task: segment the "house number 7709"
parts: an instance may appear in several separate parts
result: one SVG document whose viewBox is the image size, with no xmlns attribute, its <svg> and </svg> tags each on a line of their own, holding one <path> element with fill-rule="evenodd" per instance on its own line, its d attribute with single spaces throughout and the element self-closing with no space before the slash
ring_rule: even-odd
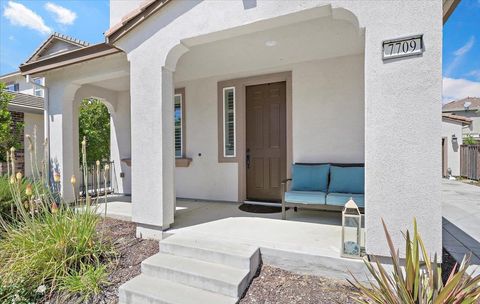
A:
<svg viewBox="0 0 480 304">
<path fill-rule="evenodd" d="M 383 60 L 411 56 L 416 55 L 420 55 L 424 52 L 423 39 L 423 35 L 415 35 L 417 36 L 412 36 L 394 39 L 384 41 L 382 46 L 383 50 Z"/>
</svg>

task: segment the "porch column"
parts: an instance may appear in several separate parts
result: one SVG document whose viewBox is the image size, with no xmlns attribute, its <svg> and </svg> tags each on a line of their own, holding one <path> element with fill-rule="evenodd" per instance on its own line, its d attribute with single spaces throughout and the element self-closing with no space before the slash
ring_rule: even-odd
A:
<svg viewBox="0 0 480 304">
<path fill-rule="evenodd" d="M 430 254 L 437 252 L 441 260 L 442 246 L 441 159 L 441 148 L 440 143 L 441 133 L 442 77 L 441 73 L 442 51 L 442 42 L 441 3 L 432 2 L 429 15 L 422 19 L 422 25 L 417 24 L 419 18 L 414 10 L 412 14 L 404 12 L 402 23 L 416 25 L 414 29 L 398 26 L 389 15 L 367 19 L 365 35 L 365 157 L 366 249 L 369 254 L 388 256 L 389 252 L 381 221 L 384 220 L 392 236 L 395 245 L 404 253 L 404 238 L 401 232 L 407 229 L 413 231 L 413 221 L 415 217 L 425 245 Z M 407 33 L 424 33 L 425 51 L 422 55 L 383 61 L 381 43 L 385 39 L 401 37 Z"/>
<path fill-rule="evenodd" d="M 56 173 L 60 173 L 60 191 L 62 196 L 65 201 L 73 201 L 74 197 L 73 191 L 70 182 L 71 176 L 76 172 L 75 168 L 78 161 L 74 157 L 74 149 L 78 146 L 78 142 L 75 142 L 74 129 L 75 118 L 73 105 L 75 93 L 80 86 L 62 82 L 52 82 L 48 87 L 49 108 L 48 117 L 50 126 L 48 136 L 50 148 L 50 158 L 51 178 Z M 76 180 L 80 180 L 78 175 Z"/>
<path fill-rule="evenodd" d="M 174 152 L 173 91 L 173 74 L 170 70 L 163 68 L 161 64 L 153 58 L 140 57 L 130 58 L 131 129 L 132 195 L 132 220 L 137 223 L 137 237 L 161 239 L 163 230 L 168 228 L 173 223 L 175 199 L 174 182 Z"/>
</svg>

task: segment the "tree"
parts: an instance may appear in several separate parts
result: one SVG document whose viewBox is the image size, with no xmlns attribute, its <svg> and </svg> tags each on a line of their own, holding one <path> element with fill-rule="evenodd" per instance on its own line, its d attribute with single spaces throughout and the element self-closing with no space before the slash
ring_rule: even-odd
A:
<svg viewBox="0 0 480 304">
<path fill-rule="evenodd" d="M 12 118 L 11 114 L 8 110 L 8 103 L 12 100 L 14 96 L 7 91 L 4 83 L 0 83 L 0 162 L 6 162 L 6 154 L 12 146 L 19 150 L 22 146 L 22 137 L 23 123 L 15 123 Z"/>
<path fill-rule="evenodd" d="M 104 161 L 109 160 L 110 156 L 110 115 L 107 108 L 100 100 L 93 98 L 83 99 L 80 107 L 79 116 L 79 146 L 81 150 L 81 142 L 84 136 L 87 140 L 87 164 L 90 165 L 94 164 L 96 160 Z"/>
</svg>

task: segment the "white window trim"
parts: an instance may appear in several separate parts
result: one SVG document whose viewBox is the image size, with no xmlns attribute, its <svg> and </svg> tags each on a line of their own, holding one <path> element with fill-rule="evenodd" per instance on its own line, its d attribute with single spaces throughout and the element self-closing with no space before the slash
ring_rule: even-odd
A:
<svg viewBox="0 0 480 304">
<path fill-rule="evenodd" d="M 183 118 L 183 97 L 181 93 L 177 94 L 174 94 L 174 101 L 175 103 L 175 99 L 178 95 L 180 98 L 180 117 L 181 121 L 180 126 L 180 150 L 181 154 L 182 155 L 178 156 L 176 154 L 175 152 L 175 158 L 182 158 L 184 157 L 183 152 L 183 144 L 184 146 L 183 139 L 183 131 L 184 133 L 183 126 L 184 123 Z M 174 114 L 175 116 L 175 113 Z M 175 126 L 174 127 L 175 129 Z"/>
<path fill-rule="evenodd" d="M 33 85 L 33 95 L 35 96 L 42 97 L 43 99 L 44 95 L 44 89 L 38 86 L 37 82 L 35 81 L 39 79 L 40 81 L 39 85 L 44 85 L 44 78 L 40 77 L 36 77 L 32 79 Z M 40 91 L 40 95 L 36 95 L 37 90 L 39 93 Z"/>
<path fill-rule="evenodd" d="M 223 91 L 223 122 L 222 120 L 223 128 L 223 156 L 226 158 L 235 158 L 236 156 L 236 147 L 237 149 L 236 140 L 236 92 L 235 87 L 231 86 L 233 87 L 224 87 L 222 93 Z M 233 91 L 233 132 L 234 136 L 233 141 L 234 144 L 233 155 L 227 155 L 226 152 L 226 143 L 225 139 L 227 130 L 226 131 L 227 127 L 225 113 L 226 100 L 225 99 L 225 93 L 228 89 Z"/>
</svg>

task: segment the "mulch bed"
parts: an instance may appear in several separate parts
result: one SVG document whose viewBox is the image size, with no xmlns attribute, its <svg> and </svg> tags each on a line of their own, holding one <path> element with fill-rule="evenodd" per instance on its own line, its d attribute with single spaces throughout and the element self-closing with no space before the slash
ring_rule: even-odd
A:
<svg viewBox="0 0 480 304">
<path fill-rule="evenodd" d="M 141 262 L 147 258 L 159 252 L 159 242 L 155 240 L 149 240 L 139 239 L 135 237 L 136 227 L 135 223 L 106 218 L 104 223 L 105 227 L 105 237 L 111 240 L 117 250 L 118 256 L 116 261 L 110 266 L 109 285 L 105 287 L 101 294 L 97 295 L 92 299 L 91 303 L 108 304 L 118 302 L 118 288 L 124 283 L 141 273 Z M 100 229 L 102 224 L 101 222 Z"/>
<path fill-rule="evenodd" d="M 332 304 L 337 303 L 342 304 L 357 303 L 355 300 L 354 288 L 345 281 L 308 275 L 303 275 L 294 273 L 267 265 L 263 265 L 258 276 L 252 282 L 244 297 L 239 304 L 293 304 L 297 303 L 308 304 Z"/>
<path fill-rule="evenodd" d="M 240 304 L 293 304 L 297 303 L 308 304 L 329 304 L 340 303 L 345 304 L 356 303 L 354 288 L 345 281 L 309 275 L 302 275 L 267 265 L 263 265 L 244 296 L 240 301 Z M 134 223 L 107 218 L 104 223 L 106 229 L 104 237 L 110 239 L 117 249 L 118 257 L 110 267 L 110 273 L 109 278 L 110 284 L 103 289 L 102 293 L 91 299 L 90 303 L 109 304 L 118 302 L 118 288 L 124 283 L 141 273 L 141 262 L 159 251 L 159 242 L 154 240 L 142 240 L 135 237 L 136 227 Z M 456 261 L 444 250 L 442 268 L 445 281 Z M 50 299 L 50 303 L 58 303 L 54 299 Z M 101 222 L 99 229 L 103 226 Z"/>
</svg>

